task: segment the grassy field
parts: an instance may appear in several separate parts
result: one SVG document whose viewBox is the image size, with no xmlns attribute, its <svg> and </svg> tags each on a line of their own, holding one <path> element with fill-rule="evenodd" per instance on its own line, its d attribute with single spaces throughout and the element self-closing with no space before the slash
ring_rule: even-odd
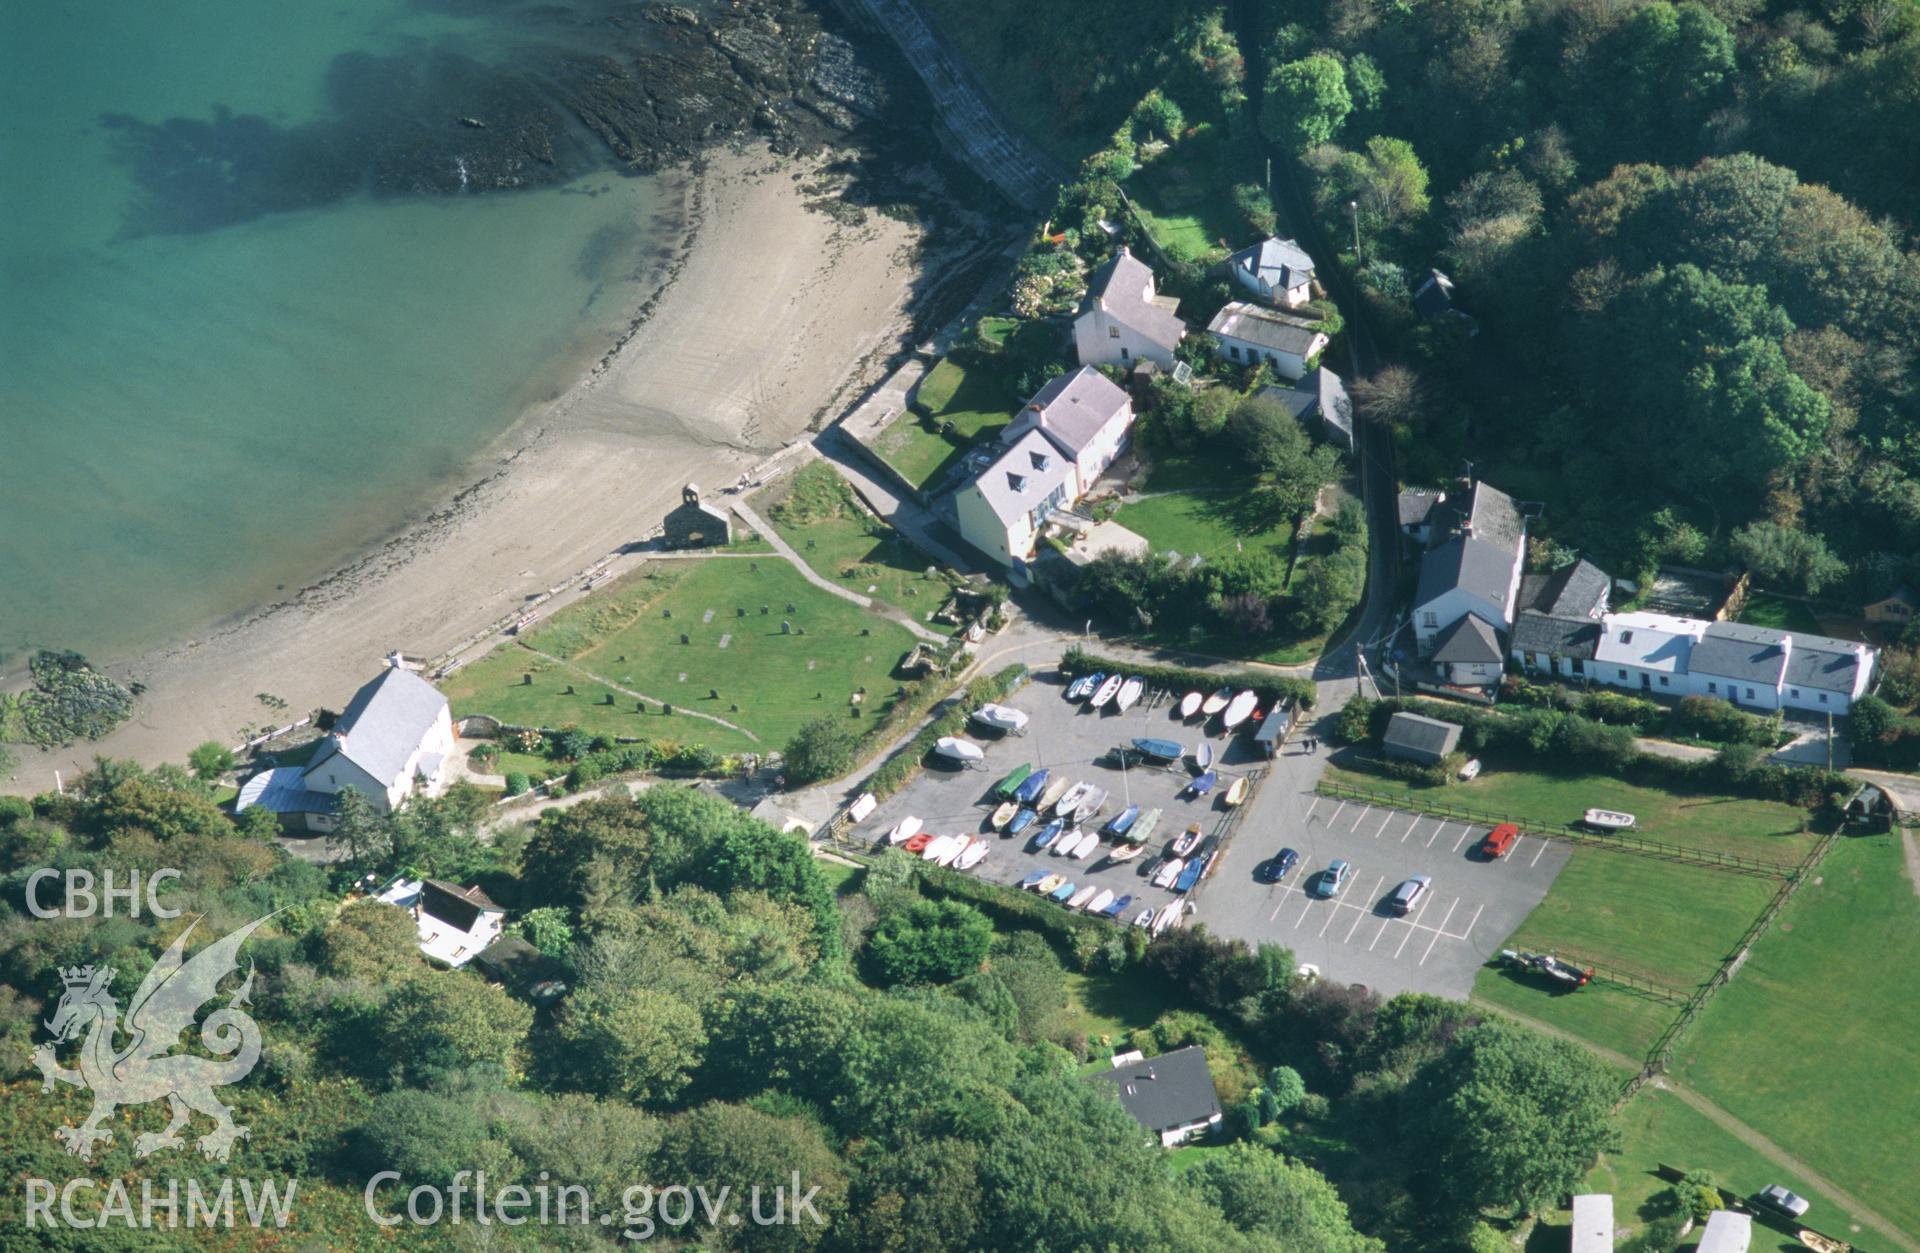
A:
<svg viewBox="0 0 1920 1253">
<path fill-rule="evenodd" d="M 1620 852 L 1578 848 L 1546 896 L 1509 939 L 1505 947 L 1553 951 L 1561 955 L 1605 964 L 1687 994 L 1708 978 L 1766 904 L 1778 886 L 1773 880 Z M 1572 998 L 1551 998 L 1554 1005 Z"/>
<path fill-rule="evenodd" d="M 847 711 L 850 695 L 863 686 L 869 691 L 862 721 L 879 717 L 896 685 L 890 674 L 914 639 L 904 628 L 812 586 L 784 560 L 657 563 L 642 569 L 602 595 L 569 607 L 523 638 L 456 672 L 443 684 L 456 714 L 485 713 L 517 725 L 578 726 L 591 732 L 705 743 L 719 752 L 761 751 L 782 746 L 802 725 L 823 713 Z M 735 732 L 706 719 L 661 713 L 661 701 L 726 720 L 743 729 Z M 784 618 L 806 634 L 782 635 L 778 625 Z"/>
<path fill-rule="evenodd" d="M 1206 556 L 1235 551 L 1237 547 L 1266 547 L 1284 561 L 1293 531 L 1289 520 L 1260 509 L 1259 495 L 1224 485 L 1217 488 L 1172 492 L 1148 497 L 1118 509 L 1114 521 L 1145 538 L 1155 551 Z"/>
<path fill-rule="evenodd" d="M 1489 757 L 1480 776 L 1471 782 L 1435 787 L 1407 783 L 1381 774 L 1329 766 L 1323 778 L 1433 803 L 1453 805 L 1555 825 L 1576 824 L 1588 807 L 1604 807 L 1636 814 L 1635 833 L 1657 841 L 1762 859 L 1786 866 L 1797 865 L 1818 838 L 1802 829 L 1809 811 L 1783 803 L 1672 788 L 1664 784 L 1596 774 L 1543 772 L 1525 764 Z"/>
<path fill-rule="evenodd" d="M 1648 1201 L 1669 1186 L 1656 1175 L 1655 1168 L 1662 1163 L 1684 1170 L 1701 1169 L 1713 1171 L 1720 1186 L 1745 1196 L 1778 1182 L 1812 1201 L 1808 1217 L 1824 1232 L 1847 1237 L 1861 1231 L 1855 1219 L 1796 1176 L 1782 1169 L 1672 1093 L 1650 1086 L 1643 1088 L 1618 1116 L 1622 1137 L 1619 1150 L 1604 1155 L 1587 1180 L 1588 1190 L 1613 1194 L 1616 1226 L 1637 1226 L 1649 1216 L 1642 1212 Z M 1800 1247 L 1796 1241 L 1780 1241 L 1756 1229 L 1754 1250 Z M 1878 1238 L 1868 1231 L 1868 1247 L 1880 1247 Z M 1566 1248 L 1564 1233 L 1554 1248 Z M 1852 1180 L 1840 1185 L 1853 1190 Z"/>
<path fill-rule="evenodd" d="M 763 512 L 777 531 L 817 573 L 855 592 L 875 597 L 938 632 L 950 634 L 954 628 L 927 621 L 927 615 L 943 604 L 951 588 L 943 579 L 925 577 L 929 559 L 861 506 L 846 481 L 825 462 L 814 462 L 774 491 Z"/>
<path fill-rule="evenodd" d="M 1594 983 L 1572 992 L 1558 992 L 1543 982 L 1503 968 L 1485 968 L 1475 977 L 1474 998 L 1553 1025 L 1598 1046 L 1619 1052 L 1637 1061 L 1645 1056 L 1661 1033 L 1678 1015 L 1679 1006 L 1609 984 Z M 1517 939 L 1510 939 L 1505 946 L 1520 948 L 1529 946 Z"/>
<path fill-rule="evenodd" d="M 1150 1026 L 1174 1006 L 1158 985 L 1140 977 L 1102 973 L 1071 973 L 1067 975 L 1068 1005 L 1060 1012 L 1055 1029 L 1083 1032 L 1091 1042 L 1105 1036 L 1116 1047 L 1131 1030 Z"/>
<path fill-rule="evenodd" d="M 1808 606 L 1801 602 L 1764 593 L 1754 593 L 1746 602 L 1736 620 L 1741 623 L 1814 634 L 1824 634 L 1819 621 Z"/>
<path fill-rule="evenodd" d="M 1913 1188 L 1920 1116 L 1920 908 L 1895 835 L 1843 838 L 1822 863 L 1817 879 L 1801 888 L 1730 985 L 1710 1003 L 1675 1055 L 1675 1073 L 1718 1104 L 1846 1187 L 1909 1232 L 1920 1232 L 1920 1195 Z"/>
<path fill-rule="evenodd" d="M 913 410 L 903 411 L 880 437 L 876 448 L 889 464 L 913 485 L 925 489 L 935 486 L 975 443 L 998 432 L 1010 421 L 1020 402 L 1011 380 L 988 364 L 964 367 L 950 357 L 939 362 L 919 385 Z"/>
</svg>

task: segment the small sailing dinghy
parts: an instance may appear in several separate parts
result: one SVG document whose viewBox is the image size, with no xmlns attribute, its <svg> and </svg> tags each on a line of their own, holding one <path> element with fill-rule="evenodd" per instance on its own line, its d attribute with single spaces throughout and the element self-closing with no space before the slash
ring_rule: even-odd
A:
<svg viewBox="0 0 1920 1253">
<path fill-rule="evenodd" d="M 1117 674 L 1105 678 L 1089 700 L 1089 707 L 1099 709 L 1111 702 L 1120 690 L 1124 679 Z"/>
<path fill-rule="evenodd" d="M 932 843 L 935 837 L 931 834 L 923 831 L 907 840 L 902 847 L 906 852 L 917 855 L 923 853 L 927 846 Z"/>
<path fill-rule="evenodd" d="M 1111 793 L 1103 789 L 1096 789 L 1087 796 L 1074 811 L 1073 820 L 1078 824 L 1084 824 L 1099 814 Z"/>
<path fill-rule="evenodd" d="M 1097 854 L 1101 846 L 1097 833 L 1087 832 L 1082 837 L 1077 848 L 1073 851 L 1073 856 L 1078 860 L 1087 861 Z"/>
<path fill-rule="evenodd" d="M 1250 782 L 1248 777 L 1243 775 L 1235 779 L 1223 798 L 1226 806 L 1230 808 L 1239 807 L 1245 800 L 1250 790 Z"/>
<path fill-rule="evenodd" d="M 1077 782 L 1058 800 L 1054 812 L 1063 818 L 1073 814 L 1095 789 L 1093 784 L 1085 782 Z"/>
<path fill-rule="evenodd" d="M 1604 830 L 1624 830 L 1632 828 L 1636 821 L 1635 814 L 1598 808 L 1590 808 L 1584 812 L 1584 822 L 1589 826 Z"/>
<path fill-rule="evenodd" d="M 1179 715 L 1182 720 L 1191 719 L 1199 710 L 1204 699 L 1203 694 L 1197 691 L 1193 691 L 1184 696 L 1179 707 Z"/>
<path fill-rule="evenodd" d="M 1007 826 L 1007 834 L 1017 836 L 1027 829 L 1037 818 L 1036 812 L 1029 808 L 1021 807 Z"/>
<path fill-rule="evenodd" d="M 1125 837 L 1139 818 L 1140 805 L 1129 805 L 1107 823 L 1103 829 L 1106 834 L 1116 837 Z"/>
<path fill-rule="evenodd" d="M 1113 846 L 1109 853 L 1109 860 L 1114 863 L 1122 863 L 1134 860 L 1144 852 L 1145 844 L 1127 843 L 1122 842 Z"/>
<path fill-rule="evenodd" d="M 1023 877 L 1016 886 L 1021 890 L 1029 890 L 1037 886 L 1046 876 L 1046 872 L 1042 870 L 1036 870 Z"/>
<path fill-rule="evenodd" d="M 1192 754 L 1193 762 L 1202 773 L 1208 770 L 1213 766 L 1215 756 L 1213 747 L 1210 742 L 1202 740 Z"/>
<path fill-rule="evenodd" d="M 1235 696 L 1226 708 L 1222 716 L 1223 729 L 1229 732 L 1248 719 L 1254 711 L 1258 701 L 1257 695 L 1252 690 L 1245 690 Z"/>
<path fill-rule="evenodd" d="M 1015 799 L 1024 805 L 1033 805 L 1047 788 L 1051 775 L 1050 769 L 1042 768 L 1031 773 L 1016 789 L 1013 795 Z"/>
<path fill-rule="evenodd" d="M 1111 904 L 1116 894 L 1110 889 L 1101 889 L 1084 906 L 1085 910 L 1090 914 L 1098 915 L 1104 912 Z"/>
<path fill-rule="evenodd" d="M 982 725 L 1001 732 L 1016 733 L 1024 729 L 1028 723 L 1029 715 L 1023 711 L 1002 705 L 989 703 L 972 714 L 972 719 Z"/>
<path fill-rule="evenodd" d="M 991 850 L 991 843 L 984 839 L 975 839 L 953 862 L 954 869 L 970 870 L 981 862 Z"/>
<path fill-rule="evenodd" d="M 1137 677 L 1129 677 L 1125 681 L 1116 696 L 1115 703 L 1118 710 L 1124 713 L 1138 701 L 1144 690 L 1144 681 Z"/>
<path fill-rule="evenodd" d="M 1097 895 L 1100 890 L 1096 885 L 1087 885 L 1080 888 L 1067 900 L 1068 908 L 1077 910 L 1083 908 Z"/>
<path fill-rule="evenodd" d="M 1012 799 L 1019 788 L 1032 772 L 1032 763 L 1022 763 L 1011 771 L 993 786 L 990 793 L 995 799 L 1002 800 Z"/>
<path fill-rule="evenodd" d="M 937 755 L 963 765 L 977 764 L 983 760 L 984 750 L 968 741 L 954 737 L 939 737 L 932 751 Z"/>
<path fill-rule="evenodd" d="M 1055 819 L 1042 828 L 1035 837 L 1033 843 L 1033 848 L 1037 851 L 1046 849 L 1061 836 L 1064 826 L 1061 820 Z"/>
<path fill-rule="evenodd" d="M 1133 925 L 1143 929 L 1149 929 L 1154 921 L 1156 910 L 1152 907 L 1146 907 L 1133 919 Z"/>
<path fill-rule="evenodd" d="M 1200 710 L 1203 714 L 1210 717 L 1225 709 L 1232 697 L 1232 692 L 1230 688 L 1223 687 L 1206 698 Z"/>
<path fill-rule="evenodd" d="M 1065 694 L 1068 700 L 1077 702 L 1090 696 L 1103 680 L 1105 675 L 1097 672 L 1092 674 L 1084 675 L 1074 680 L 1068 687 Z"/>
<path fill-rule="evenodd" d="M 1216 772 L 1209 770 L 1190 781 L 1187 790 L 1195 798 L 1206 795 L 1216 785 L 1218 776 Z"/>
<path fill-rule="evenodd" d="M 1142 755 L 1162 761 L 1176 761 L 1185 754 L 1183 747 L 1175 741 L 1148 737 L 1139 737 L 1131 741 L 1133 748 Z"/>
<path fill-rule="evenodd" d="M 1123 916 L 1124 912 L 1134 901 L 1135 897 L 1129 894 L 1121 896 L 1109 904 L 1104 910 L 1100 911 L 1104 916 L 1111 918 L 1118 918 Z"/>
<path fill-rule="evenodd" d="M 1063 876 L 1056 874 L 1045 874 L 1034 887 L 1035 891 L 1043 895 L 1049 895 L 1065 881 Z"/>
<path fill-rule="evenodd" d="M 1170 888 L 1185 868 L 1185 864 L 1179 857 L 1168 857 L 1150 881 L 1155 887 Z"/>
<path fill-rule="evenodd" d="M 915 816 L 906 816 L 887 833 L 886 842 L 890 845 L 897 845 L 903 843 L 921 831 L 923 827 L 923 821 Z"/>
<path fill-rule="evenodd" d="M 1078 885 L 1064 881 L 1049 894 L 1049 898 L 1057 902 L 1066 902 L 1078 889 Z"/>
<path fill-rule="evenodd" d="M 1009 800 L 1001 805 L 994 811 L 989 820 L 990 827 L 995 830 L 1004 830 L 1014 817 L 1020 808 L 1016 802 Z"/>
<path fill-rule="evenodd" d="M 1056 776 L 1049 783 L 1035 804 L 1037 811 L 1043 814 L 1056 810 L 1057 804 L 1071 786 L 1070 782 L 1065 776 Z"/>
<path fill-rule="evenodd" d="M 1200 839 L 1200 825 L 1196 823 L 1191 825 L 1171 843 L 1171 851 L 1173 856 L 1183 858 L 1191 852 Z"/>
</svg>

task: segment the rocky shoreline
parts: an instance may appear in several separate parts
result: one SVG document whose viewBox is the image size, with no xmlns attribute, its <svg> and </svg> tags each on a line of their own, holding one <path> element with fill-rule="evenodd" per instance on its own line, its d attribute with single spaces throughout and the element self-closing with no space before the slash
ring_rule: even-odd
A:
<svg viewBox="0 0 1920 1253">
<path fill-rule="evenodd" d="M 328 115 L 293 127 L 218 109 L 209 119 L 179 117 L 153 122 L 116 114 L 102 118 L 143 191 L 128 215 L 128 234 L 181 233 L 215 229 L 270 213 L 315 207 L 367 190 L 378 196 L 459 195 L 558 184 L 597 168 L 649 173 L 682 164 L 719 143 L 751 137 L 781 156 L 834 148 L 900 149 L 923 161 L 932 145 L 923 111 L 895 107 L 920 89 L 891 45 L 846 26 L 825 0 L 735 0 L 701 6 L 529 6 L 503 11 L 514 44 L 507 56 L 484 62 L 452 45 L 397 56 L 355 52 L 336 57 L 327 77 Z"/>
</svg>

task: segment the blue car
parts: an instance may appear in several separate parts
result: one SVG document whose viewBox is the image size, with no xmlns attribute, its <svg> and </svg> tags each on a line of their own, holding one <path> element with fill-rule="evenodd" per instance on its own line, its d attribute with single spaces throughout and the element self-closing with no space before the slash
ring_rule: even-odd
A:
<svg viewBox="0 0 1920 1253">
<path fill-rule="evenodd" d="M 1266 883 L 1275 884 L 1282 882 L 1297 864 L 1299 858 L 1297 852 L 1291 848 L 1282 848 L 1262 867 L 1262 877 Z"/>
</svg>

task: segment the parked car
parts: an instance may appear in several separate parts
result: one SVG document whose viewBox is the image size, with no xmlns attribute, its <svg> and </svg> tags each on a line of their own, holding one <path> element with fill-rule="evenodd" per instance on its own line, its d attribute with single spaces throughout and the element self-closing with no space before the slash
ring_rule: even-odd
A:
<svg viewBox="0 0 1920 1253">
<path fill-rule="evenodd" d="M 1411 911 L 1429 888 L 1431 881 L 1429 876 L 1418 875 L 1405 880 L 1396 887 L 1387 900 L 1387 907 L 1393 913 L 1404 916 Z"/>
<path fill-rule="evenodd" d="M 1476 778 L 1481 771 L 1483 765 L 1479 759 L 1471 759 L 1465 763 L 1458 773 L 1459 781 L 1471 781 Z"/>
<path fill-rule="evenodd" d="M 1808 1201 L 1778 1184 L 1769 1186 L 1758 1193 L 1754 1199 L 1758 1204 L 1792 1218 L 1798 1219 L 1806 1213 L 1810 1206 Z"/>
<path fill-rule="evenodd" d="M 1496 860 L 1508 852 L 1520 835 L 1516 824 L 1504 823 L 1492 829 L 1480 844 L 1478 850 L 1480 854 L 1489 860 Z"/>
<path fill-rule="evenodd" d="M 1343 860 L 1335 859 L 1321 874 L 1314 887 L 1314 894 L 1323 899 L 1335 897 L 1350 874 L 1351 866 Z"/>
<path fill-rule="evenodd" d="M 1280 883 L 1298 862 L 1298 854 L 1293 848 L 1282 848 L 1263 866 L 1262 875 L 1265 882 L 1275 884 Z"/>
</svg>

